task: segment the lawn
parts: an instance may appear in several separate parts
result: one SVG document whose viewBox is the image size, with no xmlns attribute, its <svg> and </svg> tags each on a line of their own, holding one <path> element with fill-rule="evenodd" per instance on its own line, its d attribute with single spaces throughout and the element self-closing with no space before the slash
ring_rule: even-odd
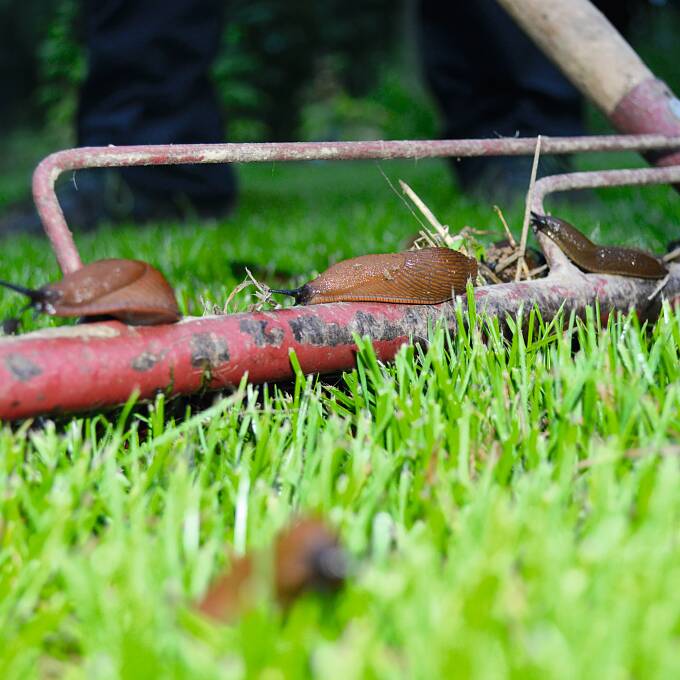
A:
<svg viewBox="0 0 680 680">
<path fill-rule="evenodd" d="M 468 332 L 452 337 L 434 328 L 427 348 L 404 347 L 392 365 L 377 363 L 369 344 L 361 342 L 357 369 L 329 382 L 300 376 L 290 389 L 242 387 L 233 394 L 219 396 L 202 411 L 158 397 L 154 403 L 97 416 L 1 426 L 0 442 L 0 677 L 94 678 L 369 677 L 680 678 L 680 312 L 665 308 L 657 324 L 643 328 L 630 316 L 600 324 L 596 310 L 583 322 L 565 317 L 546 324 L 533 317 L 528 333 L 502 337 L 492 319 L 474 319 Z M 498 230 L 493 206 L 472 204 L 457 193 L 442 162 L 421 162 L 271 164 L 241 168 L 242 200 L 234 216 L 220 224 L 106 228 L 76 237 L 85 261 L 107 256 L 140 257 L 159 267 L 176 287 L 183 313 L 200 314 L 206 304 L 220 303 L 241 279 L 232 262 L 252 262 L 264 280 L 275 269 L 289 273 L 287 283 L 299 283 L 338 259 L 365 253 L 398 250 L 419 226 L 382 175 L 406 180 L 454 232 L 466 225 Z M 267 597 L 228 626 L 204 620 L 192 607 L 233 554 L 266 545 L 296 512 L 321 512 L 338 531 L 353 561 L 346 587 L 334 597 L 306 596 L 284 613 Z M 602 191 L 591 203 L 553 209 L 600 241 L 661 250 L 677 235 L 680 199 L 667 188 Z M 57 277 L 57 267 L 43 240 L 17 238 L 2 244 L 0 277 L 33 286 Z M 15 175 L 0 182 L 0 204 L 22 193 Z M 0 296 L 0 317 L 16 313 L 23 301 L 8 292 Z M 23 316 L 27 330 L 55 322 Z M 521 210 L 515 206 L 505 212 L 516 232 Z M 244 309 L 252 301 L 242 293 L 233 308 Z M 582 158 L 582 168 L 606 163 Z"/>
</svg>

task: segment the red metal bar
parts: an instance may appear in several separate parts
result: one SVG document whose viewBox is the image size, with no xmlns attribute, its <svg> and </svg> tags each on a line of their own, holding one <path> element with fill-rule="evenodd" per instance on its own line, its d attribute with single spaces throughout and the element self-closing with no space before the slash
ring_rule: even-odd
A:
<svg viewBox="0 0 680 680">
<path fill-rule="evenodd" d="M 288 353 L 294 349 L 305 373 L 327 373 L 350 369 L 356 361 L 352 333 L 370 336 L 381 360 L 391 360 L 400 345 L 413 337 L 426 337 L 429 324 L 442 317 L 450 328 L 456 328 L 455 305 L 419 306 L 338 303 L 260 313 L 187 319 L 175 325 L 137 328 L 111 322 L 45 330 L 15 338 L 0 339 L 0 418 L 13 419 L 45 413 L 85 410 L 124 402 L 135 389 L 145 399 L 160 389 L 176 394 L 190 394 L 204 387 L 219 388 L 237 384 L 246 373 L 253 384 L 293 378 Z M 551 268 L 549 277 L 541 280 L 481 287 L 474 290 L 478 309 L 503 319 L 535 304 L 547 320 L 564 304 L 578 313 L 597 300 L 603 313 L 634 308 L 643 316 L 653 315 L 658 306 L 659 297 L 649 299 L 659 283 L 631 278 L 580 273 L 551 241 L 538 234 Z M 532 208 L 543 213 L 543 199 L 553 191 L 627 184 L 644 184 L 680 181 L 680 167 L 579 173 L 543 178 L 534 185 Z M 680 265 L 670 265 L 670 276 L 662 294 L 675 302 L 680 298 Z"/>
<path fill-rule="evenodd" d="M 293 378 L 288 352 L 294 349 L 305 373 L 329 373 L 351 368 L 356 360 L 352 332 L 370 336 L 381 360 L 391 360 L 400 345 L 414 337 L 425 337 L 432 320 L 443 318 L 450 328 L 456 328 L 455 305 L 423 306 L 337 303 L 262 313 L 188 319 L 175 325 L 135 328 L 112 322 L 46 330 L 16 338 L 0 339 L 0 418 L 13 419 L 44 413 L 75 412 L 124 402 L 135 389 L 146 399 L 160 389 L 176 394 L 190 394 L 204 387 L 219 388 L 237 384 L 246 373 L 253 384 Z M 535 304 L 547 320 L 563 305 L 580 313 L 597 299 L 604 314 L 636 308 L 641 315 L 653 315 L 658 306 L 659 296 L 649 300 L 658 283 L 625 277 L 584 274 L 575 268 L 549 239 L 538 236 L 552 270 L 547 278 L 537 281 L 487 286 L 474 289 L 478 308 L 503 319 Z M 206 154 L 203 162 L 220 162 L 220 155 L 229 152 L 235 159 L 235 145 L 218 145 L 212 150 L 206 146 L 152 148 L 158 155 L 151 157 L 149 148 L 74 150 L 54 155 L 42 163 L 35 175 L 43 211 L 55 209 L 61 214 L 53 189 L 54 178 L 65 168 L 198 160 L 198 153 Z M 550 192 L 581 188 L 680 181 L 680 167 L 577 173 L 540 179 L 534 186 L 532 207 L 543 213 L 543 201 Z M 389 158 L 411 153 L 446 155 L 438 143 L 403 143 L 374 143 L 322 152 L 364 157 Z M 533 153 L 533 140 L 471 140 L 451 143 L 463 154 L 478 155 L 503 148 L 506 153 Z M 318 145 L 306 151 L 297 145 L 266 145 L 278 159 L 291 152 L 296 157 L 321 157 Z M 676 302 L 680 296 L 680 265 L 672 265 L 663 295 Z M 568 152 L 589 139 L 554 141 L 553 152 Z M 267 160 L 261 145 L 247 145 L 240 153 L 250 155 L 249 160 Z M 57 237 L 69 234 L 61 216 L 62 224 L 51 222 Z M 658 139 L 652 143 L 667 148 L 678 144 L 678 140 Z M 637 145 L 653 145 L 649 138 L 625 141 Z M 602 144 L 611 145 L 611 138 L 602 138 Z"/>
<path fill-rule="evenodd" d="M 306 160 L 339 160 L 482 156 L 501 155 L 533 155 L 536 144 L 535 138 L 505 138 L 465 140 L 333 142 L 188 145 L 160 145 L 113 147 L 84 147 L 57 152 L 44 159 L 36 168 L 33 178 L 33 195 L 38 211 L 59 263 L 64 274 L 77 270 L 82 263 L 54 190 L 55 181 L 63 171 L 89 168 L 196 163 L 251 162 Z M 680 138 L 661 135 L 641 135 L 637 136 L 605 136 L 556 138 L 542 137 L 541 152 L 545 154 L 625 150 L 646 151 L 657 149 L 676 149 L 680 147 Z"/>
<path fill-rule="evenodd" d="M 294 377 L 288 354 L 294 350 L 305 373 L 331 373 L 349 369 L 355 365 L 355 348 L 352 333 L 370 337 L 380 360 L 391 360 L 400 346 L 412 338 L 427 337 L 428 325 L 441 318 L 452 330 L 456 325 L 455 304 L 448 303 L 436 306 L 417 306 L 378 304 L 335 303 L 260 313 L 191 318 L 174 325 L 150 327 L 129 327 L 115 321 L 72 327 L 48 329 L 20 337 L 0 339 L 0 418 L 8 420 L 53 413 L 67 413 L 123 403 L 135 389 L 145 399 L 162 390 L 174 394 L 191 394 L 205 387 L 214 389 L 236 385 L 246 373 L 250 383 L 274 382 Z M 647 300 L 659 282 L 622 277 L 581 273 L 571 267 L 536 281 L 480 287 L 474 290 L 477 308 L 504 319 L 536 304 L 547 319 L 552 317 L 562 305 L 580 314 L 597 300 L 604 315 L 612 311 L 637 308 L 641 315 L 653 314 L 659 299 Z M 671 274 L 664 293 L 669 298 L 680 295 L 680 265 L 670 265 Z"/>
</svg>

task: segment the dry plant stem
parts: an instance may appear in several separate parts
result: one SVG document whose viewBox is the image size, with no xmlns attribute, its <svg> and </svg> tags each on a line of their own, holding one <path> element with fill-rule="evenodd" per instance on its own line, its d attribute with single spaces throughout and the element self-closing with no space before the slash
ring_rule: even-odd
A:
<svg viewBox="0 0 680 680">
<path fill-rule="evenodd" d="M 416 193 L 407 183 L 400 179 L 399 184 L 404 193 L 414 204 L 425 218 L 437 232 L 444 232 L 444 227 L 443 226 L 429 208 Z"/>
<path fill-rule="evenodd" d="M 437 247 L 439 244 L 435 242 L 429 232 L 421 229 L 419 232 L 419 236 L 413 244 L 413 249 L 420 249 L 426 247 Z"/>
<path fill-rule="evenodd" d="M 475 241 L 473 233 L 483 233 L 466 226 L 457 235 L 451 235 L 447 225 L 442 225 L 434 214 L 425 203 L 405 181 L 398 180 L 403 192 L 412 202 L 432 227 L 432 232 L 424 226 L 419 232 L 420 236 L 414 244 L 414 249 L 420 249 L 422 241 L 426 246 L 437 247 L 447 247 L 470 256 L 470 241 Z M 492 279 L 499 281 L 488 268 L 484 267 Z M 409 209 L 422 226 L 422 223 L 409 204 Z"/>
<path fill-rule="evenodd" d="M 537 276 L 548 270 L 548 265 L 542 265 L 538 267 L 529 271 L 529 278 L 533 280 L 533 277 Z"/>
<path fill-rule="evenodd" d="M 520 255 L 519 250 L 516 251 L 501 260 L 495 270 L 498 273 L 504 270 L 519 259 Z"/>
<path fill-rule="evenodd" d="M 236 295 L 248 287 L 253 286 L 256 288 L 256 297 L 259 301 L 250 307 L 250 311 L 259 311 L 263 305 L 269 303 L 272 294 L 270 288 L 256 280 L 256 279 L 247 267 L 245 269 L 247 274 L 246 278 L 231 291 L 224 304 L 223 309 L 223 314 L 229 314 L 228 306 Z"/>
<path fill-rule="evenodd" d="M 522 270 L 526 279 L 531 280 L 532 277 L 529 269 L 527 264 L 525 260 L 523 260 L 522 263 Z"/>
<path fill-rule="evenodd" d="M 651 300 L 659 294 L 665 287 L 669 279 L 669 275 L 666 275 L 658 284 L 656 288 L 652 291 L 648 297 L 649 300 Z"/>
<path fill-rule="evenodd" d="M 431 232 L 425 228 L 419 232 L 424 241 L 429 245 L 436 247 L 445 246 L 469 254 L 465 243 L 465 239 L 462 233 L 453 237 L 449 232 L 449 227 L 441 224 L 434 214 L 425 203 L 409 185 L 402 180 L 399 180 L 400 187 L 404 193 L 412 202 L 432 227 L 433 231 Z M 458 239 L 459 243 L 455 243 Z"/>
<path fill-rule="evenodd" d="M 60 266 L 64 274 L 77 270 L 83 265 L 54 191 L 54 185 L 58 177 L 65 171 L 88 168 L 201 163 L 296 161 L 305 160 L 340 160 L 487 156 L 510 155 L 532 155 L 535 151 L 535 138 L 505 138 L 468 140 L 334 142 L 170 145 L 86 147 L 60 151 L 45 158 L 37 167 L 33 176 L 33 195 L 36 206 Z M 542 154 L 560 154 L 582 152 L 630 150 L 643 151 L 680 148 L 680 138 L 661 135 L 605 136 L 558 138 L 542 137 Z"/>
<path fill-rule="evenodd" d="M 541 143 L 542 137 L 538 134 L 536 144 L 527 196 L 525 203 L 525 209 L 519 249 L 519 257 L 515 275 L 515 281 L 519 281 L 523 270 L 528 279 L 528 268 L 525 261 L 525 256 L 529 227 L 531 198 L 535 184 L 541 148 Z"/>
<path fill-rule="evenodd" d="M 246 278 L 231 291 L 228 296 L 224 303 L 223 308 L 223 314 L 229 314 L 229 306 L 232 301 L 236 295 L 245 289 L 253 285 L 251 281 Z"/>
<path fill-rule="evenodd" d="M 508 240 L 512 248 L 516 248 L 517 245 L 513 235 L 509 228 L 509 227 L 500 207 L 494 204 L 494 210 L 498 216 L 501 222 L 505 232 Z"/>
<path fill-rule="evenodd" d="M 257 292 L 261 295 L 267 297 L 270 293 L 270 289 L 265 285 L 258 281 L 254 276 L 250 270 L 246 266 L 245 270 L 248 278 L 256 288 Z"/>
<path fill-rule="evenodd" d="M 487 265 L 480 261 L 478 264 L 480 274 L 484 277 L 490 279 L 494 284 L 502 283 L 502 281 Z"/>
<path fill-rule="evenodd" d="M 663 256 L 662 258 L 666 263 L 671 262 L 679 258 L 680 256 L 680 246 L 673 250 Z"/>
</svg>

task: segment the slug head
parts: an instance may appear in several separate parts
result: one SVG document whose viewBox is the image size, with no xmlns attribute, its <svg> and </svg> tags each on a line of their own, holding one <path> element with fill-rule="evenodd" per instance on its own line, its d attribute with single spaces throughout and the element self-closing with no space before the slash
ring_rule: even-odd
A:
<svg viewBox="0 0 680 680">
<path fill-rule="evenodd" d="M 557 218 L 547 215 L 541 215 L 532 211 L 531 214 L 531 224 L 535 232 L 540 232 L 544 233 L 554 240 L 558 239 L 562 233 L 563 225 L 563 221 Z"/>
<path fill-rule="evenodd" d="M 316 292 L 308 283 L 296 289 L 270 289 L 270 293 L 284 294 L 293 297 L 296 304 L 305 305 L 309 303 L 316 293 Z"/>
<path fill-rule="evenodd" d="M 572 261 L 581 266 L 583 261 L 593 256 L 598 248 L 580 231 L 567 221 L 552 216 L 542 215 L 532 212 L 531 223 L 536 233 L 542 233 L 548 236 Z M 589 270 L 586 265 L 584 269 Z"/>
<path fill-rule="evenodd" d="M 54 313 L 54 309 L 53 305 L 59 301 L 61 294 L 58 290 L 53 289 L 51 285 L 49 284 L 38 289 L 32 289 L 16 284 L 0 280 L 0 285 L 24 295 L 29 298 L 29 302 L 21 311 L 32 308 L 38 312 Z"/>
</svg>

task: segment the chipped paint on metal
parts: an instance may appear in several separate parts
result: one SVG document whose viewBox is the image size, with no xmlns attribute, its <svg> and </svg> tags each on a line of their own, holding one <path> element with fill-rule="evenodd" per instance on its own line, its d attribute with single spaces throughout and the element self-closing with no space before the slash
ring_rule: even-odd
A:
<svg viewBox="0 0 680 680">
<path fill-rule="evenodd" d="M 228 346 L 226 340 L 213 333 L 205 332 L 193 334 L 191 338 L 191 364 L 194 368 L 207 369 L 215 369 L 228 362 L 230 358 Z"/>
<path fill-rule="evenodd" d="M 267 320 L 255 319 L 244 319 L 239 322 L 239 327 L 241 331 L 251 336 L 254 342 L 257 347 L 264 347 L 268 346 L 275 347 L 280 347 L 284 337 L 284 333 L 283 329 L 276 327 L 267 328 L 268 324 Z"/>
<path fill-rule="evenodd" d="M 393 322 L 381 315 L 377 315 L 359 310 L 347 325 L 324 321 L 315 314 L 302 315 L 288 322 L 294 337 L 297 342 L 303 345 L 322 346 L 332 346 L 349 345 L 354 343 L 353 334 L 370 337 L 376 341 L 393 341 L 401 338 L 405 338 L 414 333 L 423 331 L 424 308 L 421 304 L 420 309 L 405 306 L 405 314 L 398 320 Z M 435 306 L 430 307 L 435 314 L 441 314 L 441 309 Z"/>
<path fill-rule="evenodd" d="M 145 372 L 152 369 L 158 362 L 162 360 L 166 352 L 155 353 L 150 351 L 145 351 L 133 359 L 130 365 L 131 365 L 132 369 L 139 372 Z"/>
<path fill-rule="evenodd" d="M 296 342 L 302 345 L 308 345 L 319 346 L 326 345 L 332 347 L 340 345 L 346 345 L 352 342 L 351 332 L 348 326 L 341 326 L 336 323 L 323 321 L 322 319 L 313 314 L 311 315 L 302 315 L 288 322 Z"/>
<path fill-rule="evenodd" d="M 11 353 L 5 356 L 5 365 L 15 378 L 21 382 L 28 382 L 34 378 L 42 374 L 42 369 L 24 355 L 19 353 Z"/>
</svg>

